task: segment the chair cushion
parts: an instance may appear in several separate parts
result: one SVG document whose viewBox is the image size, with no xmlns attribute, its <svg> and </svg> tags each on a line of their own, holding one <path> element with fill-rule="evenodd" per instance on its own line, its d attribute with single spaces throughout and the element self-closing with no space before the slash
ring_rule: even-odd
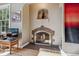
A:
<svg viewBox="0 0 79 59">
<path fill-rule="evenodd" d="M 9 28 L 8 33 L 9 31 L 12 35 L 12 36 L 16 37 L 15 36 L 17 37 L 19 33 L 19 29 L 17 28 Z"/>
<path fill-rule="evenodd" d="M 16 38 L 8 37 L 4 39 L 7 41 L 14 41 L 15 39 Z"/>
<path fill-rule="evenodd" d="M 12 33 L 12 36 L 17 35 L 19 34 L 16 33 Z"/>
<path fill-rule="evenodd" d="M 9 32 L 13 33 L 17 33 L 18 32 L 18 28 L 11 28 L 10 27 Z"/>
</svg>

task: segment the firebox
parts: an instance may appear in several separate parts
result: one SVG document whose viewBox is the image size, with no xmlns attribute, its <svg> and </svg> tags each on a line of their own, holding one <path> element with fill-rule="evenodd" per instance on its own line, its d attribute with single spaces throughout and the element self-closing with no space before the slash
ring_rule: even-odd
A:
<svg viewBox="0 0 79 59">
<path fill-rule="evenodd" d="M 49 34 L 45 32 L 39 32 L 37 33 L 36 34 L 36 42 L 39 43 L 43 43 L 48 44 L 49 42 Z"/>
</svg>

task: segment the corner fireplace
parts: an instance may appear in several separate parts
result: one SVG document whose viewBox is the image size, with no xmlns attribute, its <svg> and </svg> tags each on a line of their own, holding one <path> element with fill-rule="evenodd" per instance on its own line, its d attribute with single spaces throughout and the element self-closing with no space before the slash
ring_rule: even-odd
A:
<svg viewBox="0 0 79 59">
<path fill-rule="evenodd" d="M 42 26 L 33 30 L 32 31 L 33 39 L 33 43 L 34 43 L 47 44 L 52 45 L 53 41 L 54 31 L 46 27 Z"/>
</svg>

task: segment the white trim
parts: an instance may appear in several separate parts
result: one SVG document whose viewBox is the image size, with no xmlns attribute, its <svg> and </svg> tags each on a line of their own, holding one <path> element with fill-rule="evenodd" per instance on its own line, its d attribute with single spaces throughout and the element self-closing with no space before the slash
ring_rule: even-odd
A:
<svg viewBox="0 0 79 59">
<path fill-rule="evenodd" d="M 0 9 L 4 9 L 8 7 L 10 4 L 3 4 L 5 5 L 1 5 L 0 8 Z"/>
<path fill-rule="evenodd" d="M 19 48 L 22 48 L 29 44 L 31 42 L 28 42 L 24 44 Z"/>
</svg>

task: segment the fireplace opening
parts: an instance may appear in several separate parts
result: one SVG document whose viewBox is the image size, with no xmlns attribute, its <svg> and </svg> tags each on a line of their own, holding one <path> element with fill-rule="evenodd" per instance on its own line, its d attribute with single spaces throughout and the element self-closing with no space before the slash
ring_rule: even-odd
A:
<svg viewBox="0 0 79 59">
<path fill-rule="evenodd" d="M 49 34 L 45 32 L 39 32 L 37 33 L 36 34 L 36 42 L 39 43 L 43 43 L 48 44 L 49 42 Z"/>
</svg>

